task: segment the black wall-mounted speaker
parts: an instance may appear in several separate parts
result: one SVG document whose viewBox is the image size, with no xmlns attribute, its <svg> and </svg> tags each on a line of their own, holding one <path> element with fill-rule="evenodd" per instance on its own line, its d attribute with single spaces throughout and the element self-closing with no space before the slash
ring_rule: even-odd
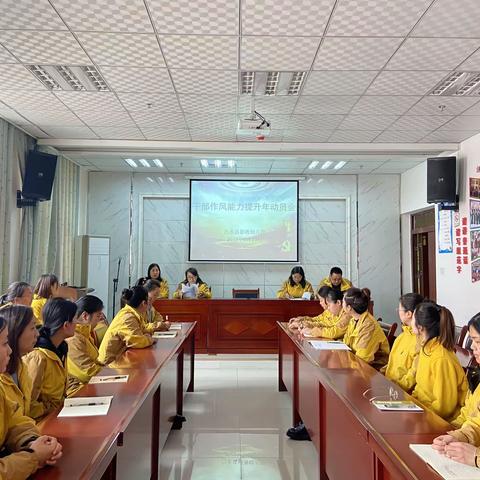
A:
<svg viewBox="0 0 480 480">
<path fill-rule="evenodd" d="M 427 203 L 456 203 L 457 199 L 456 182 L 456 157 L 437 157 L 427 159 Z"/>
<path fill-rule="evenodd" d="M 22 196 L 27 199 L 34 199 L 40 201 L 50 200 L 54 181 L 57 161 L 57 156 L 37 151 L 31 150 L 26 157 L 25 178 L 23 183 Z"/>
</svg>

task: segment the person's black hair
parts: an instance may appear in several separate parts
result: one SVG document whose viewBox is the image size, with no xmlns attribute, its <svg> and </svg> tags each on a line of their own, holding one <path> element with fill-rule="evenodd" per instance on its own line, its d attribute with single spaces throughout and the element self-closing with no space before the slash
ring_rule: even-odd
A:
<svg viewBox="0 0 480 480">
<path fill-rule="evenodd" d="M 343 297 L 343 292 L 340 291 L 335 289 L 330 289 L 326 296 L 326 301 L 330 303 L 335 303 L 339 301 L 342 301 Z"/>
<path fill-rule="evenodd" d="M 480 383 L 480 366 L 476 365 L 467 368 L 467 378 L 469 386 L 470 391 L 473 393 L 477 387 Z M 480 311 L 470 319 L 467 325 L 468 329 L 473 328 L 480 336 Z"/>
<path fill-rule="evenodd" d="M 288 280 L 291 286 L 295 286 L 296 285 L 293 279 L 293 275 L 296 274 L 300 274 L 302 277 L 301 281 L 299 282 L 303 289 L 304 288 L 305 288 L 306 283 L 305 274 L 303 269 L 301 266 L 297 266 L 292 268 L 291 273 Z"/>
<path fill-rule="evenodd" d="M 6 372 L 12 374 L 18 372 L 18 367 L 21 357 L 19 349 L 19 339 L 26 328 L 32 321 L 34 317 L 32 308 L 21 305 L 11 305 L 2 309 L 1 313 L 7 323 L 8 329 L 8 342 L 12 351 L 7 367 Z"/>
<path fill-rule="evenodd" d="M 345 292 L 344 296 L 344 300 L 346 305 L 351 307 L 357 314 L 361 314 L 365 313 L 368 309 L 369 304 L 370 300 L 370 290 L 366 288 L 362 289 L 352 287 Z"/>
<path fill-rule="evenodd" d="M 147 281 L 149 280 L 148 277 L 141 277 L 136 281 L 135 286 L 144 286 Z"/>
<path fill-rule="evenodd" d="M 140 286 L 135 286 L 130 289 L 124 289 L 122 292 L 122 299 L 123 303 L 128 305 L 134 308 L 138 308 L 144 300 L 146 303 L 148 300 L 148 295 L 147 291 L 144 287 Z"/>
<path fill-rule="evenodd" d="M 197 285 L 201 285 L 205 283 L 199 276 L 196 268 L 190 267 L 185 272 L 185 278 L 183 282 L 185 285 L 188 284 L 187 275 L 189 273 L 193 275 L 197 278 Z"/>
<path fill-rule="evenodd" d="M 329 293 L 332 289 L 331 287 L 327 286 L 324 285 L 318 289 L 318 296 L 324 299 L 326 299 Z"/>
<path fill-rule="evenodd" d="M 161 287 L 160 281 L 159 281 L 155 279 L 148 279 L 143 286 L 143 288 L 145 288 L 147 292 L 150 292 L 156 289 Z"/>
<path fill-rule="evenodd" d="M 147 280 L 150 279 L 152 279 L 150 272 L 151 272 L 152 268 L 157 267 L 159 271 L 159 276 L 157 280 L 161 282 L 163 281 L 162 277 L 161 276 L 161 270 L 160 266 L 156 263 L 153 263 L 149 265 L 147 271 Z"/>
<path fill-rule="evenodd" d="M 334 274 L 338 274 L 343 276 L 343 273 L 341 268 L 339 267 L 332 267 L 330 271 L 330 276 Z"/>
<path fill-rule="evenodd" d="M 4 305 L 14 300 L 23 296 L 24 292 L 28 289 L 32 289 L 32 286 L 26 282 L 13 282 L 8 288 L 6 293 L 0 296 L 0 305 Z"/>
<path fill-rule="evenodd" d="M 423 347 L 424 348 L 428 342 L 435 338 L 438 338 L 439 343 L 448 350 L 453 351 L 455 344 L 455 323 L 452 313 L 445 307 L 439 305 L 434 302 L 421 302 L 414 311 L 415 319 L 415 324 L 424 328 L 427 333 L 427 339 Z"/>
<path fill-rule="evenodd" d="M 85 312 L 90 315 L 103 310 L 104 306 L 103 301 L 99 298 L 95 296 L 91 295 L 85 295 L 76 301 L 77 309 L 76 316 L 78 317 Z"/>
<path fill-rule="evenodd" d="M 5 318 L 0 314 L 0 334 L 6 328 L 7 324 L 7 322 Z"/>
<path fill-rule="evenodd" d="M 50 298 L 52 295 L 52 288 L 55 284 L 59 285 L 58 277 L 54 274 L 43 274 L 38 281 L 34 289 L 34 293 L 43 298 Z"/>
<path fill-rule="evenodd" d="M 63 327 L 64 323 L 69 323 L 73 321 L 76 315 L 77 310 L 77 306 L 75 303 L 60 297 L 56 297 L 47 301 L 42 310 L 43 321 L 43 325 L 40 330 L 44 332 L 49 337 L 51 337 Z"/>
<path fill-rule="evenodd" d="M 405 311 L 414 312 L 417 306 L 425 300 L 423 296 L 417 293 L 408 293 L 406 294 L 405 294 L 400 297 L 399 302 L 402 307 Z"/>
</svg>

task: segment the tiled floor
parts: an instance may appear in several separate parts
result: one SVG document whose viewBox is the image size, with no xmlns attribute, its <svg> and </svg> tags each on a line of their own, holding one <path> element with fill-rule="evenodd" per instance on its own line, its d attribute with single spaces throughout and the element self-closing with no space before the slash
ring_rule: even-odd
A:
<svg viewBox="0 0 480 480">
<path fill-rule="evenodd" d="M 311 442 L 297 442 L 289 440 L 285 433 L 291 422 L 291 402 L 288 393 L 279 393 L 277 387 L 277 365 L 276 356 L 233 356 L 221 355 L 213 357 L 198 355 L 196 360 L 195 381 L 195 393 L 188 393 L 185 400 L 185 414 L 187 421 L 182 430 L 171 432 L 161 456 L 161 480 L 264 480 L 313 480 L 318 478 L 318 456 Z"/>
</svg>

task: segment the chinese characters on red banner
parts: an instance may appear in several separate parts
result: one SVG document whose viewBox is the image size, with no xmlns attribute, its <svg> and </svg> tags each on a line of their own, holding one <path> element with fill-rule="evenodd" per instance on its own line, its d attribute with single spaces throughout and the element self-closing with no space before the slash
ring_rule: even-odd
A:
<svg viewBox="0 0 480 480">
<path fill-rule="evenodd" d="M 456 265 L 457 273 L 462 273 L 464 266 L 468 265 L 469 261 L 468 238 L 468 220 L 466 216 L 461 218 L 461 224 L 455 228 L 455 243 Z"/>
</svg>

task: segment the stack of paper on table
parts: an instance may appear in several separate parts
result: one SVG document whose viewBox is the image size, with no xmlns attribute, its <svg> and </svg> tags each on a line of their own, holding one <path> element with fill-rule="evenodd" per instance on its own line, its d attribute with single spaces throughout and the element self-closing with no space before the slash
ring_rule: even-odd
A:
<svg viewBox="0 0 480 480">
<path fill-rule="evenodd" d="M 180 323 L 172 323 L 170 326 L 169 330 L 181 330 L 182 328 L 182 324 Z"/>
<path fill-rule="evenodd" d="M 318 341 L 312 340 L 309 343 L 317 350 L 350 350 L 350 348 L 344 343 L 340 341 L 316 340 Z"/>
<path fill-rule="evenodd" d="M 382 411 L 404 411 L 421 412 L 424 410 L 412 401 L 404 400 L 385 400 L 383 401 L 377 400 L 371 403 L 377 408 Z"/>
<path fill-rule="evenodd" d="M 108 375 L 106 376 L 95 376 L 91 378 L 89 382 L 90 384 L 107 383 L 125 383 L 128 381 L 129 375 Z"/>
<path fill-rule="evenodd" d="M 177 333 L 177 331 L 157 331 L 159 332 L 154 332 L 152 336 L 155 339 L 169 338 L 173 338 L 176 337 Z"/>
<path fill-rule="evenodd" d="M 434 450 L 430 444 L 410 444 L 410 448 L 429 465 L 441 476 L 446 480 L 480 480 L 480 469 L 459 463 L 444 456 Z"/>
<path fill-rule="evenodd" d="M 63 409 L 59 413 L 58 417 L 73 417 L 92 416 L 107 415 L 113 396 L 107 396 L 105 397 L 80 397 L 68 398 L 65 400 Z"/>
</svg>

